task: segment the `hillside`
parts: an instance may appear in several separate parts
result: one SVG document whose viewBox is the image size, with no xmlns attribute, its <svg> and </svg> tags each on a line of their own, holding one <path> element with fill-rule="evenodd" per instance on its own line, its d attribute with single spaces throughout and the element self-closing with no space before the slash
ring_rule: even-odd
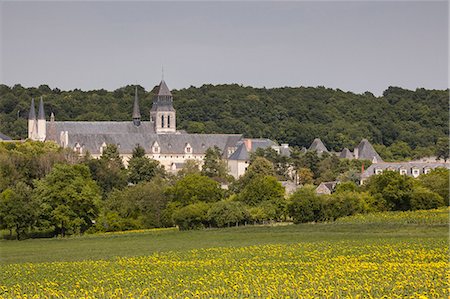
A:
<svg viewBox="0 0 450 299">
<path fill-rule="evenodd" d="M 447 136 L 449 132 L 448 123 L 448 90 L 433 90 L 419 89 L 412 91 L 396 87 L 389 87 L 381 97 L 375 97 L 370 93 L 358 94 L 319 87 L 278 88 L 270 89 L 246 87 L 235 85 L 206 85 L 173 91 L 174 105 L 177 110 L 178 129 L 184 129 L 191 133 L 242 133 L 247 137 L 265 137 L 295 146 L 308 146 L 315 137 L 320 137 L 330 149 L 340 150 L 344 147 L 352 148 L 363 138 L 367 138 L 374 143 L 389 146 L 397 141 L 404 141 L 412 148 L 434 146 L 438 138 Z M 54 112 L 57 120 L 130 120 L 135 87 L 129 85 L 111 92 L 105 90 L 83 91 L 79 90 L 63 91 L 43 85 L 38 88 L 25 88 L 19 85 L 11 87 L 0 85 L 0 132 L 15 138 L 25 138 L 27 118 L 31 97 L 43 96 L 47 113 Z M 144 120 L 148 120 L 152 101 L 152 93 L 139 86 L 138 91 Z"/>
</svg>

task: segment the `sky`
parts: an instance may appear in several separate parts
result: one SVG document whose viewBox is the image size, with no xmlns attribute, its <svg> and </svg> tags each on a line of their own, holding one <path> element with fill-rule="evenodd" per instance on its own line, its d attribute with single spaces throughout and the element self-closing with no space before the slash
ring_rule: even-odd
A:
<svg viewBox="0 0 450 299">
<path fill-rule="evenodd" d="M 256 87 L 322 86 L 360 93 L 367 91 L 379 95 L 390 86 L 409 88 L 448 89 L 448 34 L 448 1 L 434 2 L 389 1 L 275 2 L 130 2 L 111 1 L 59 2 L 26 1 L 16 2 L 0 0 L 1 33 L 0 38 L 0 83 L 8 85 L 21 84 L 27 87 L 45 84 L 65 90 L 79 88 L 83 90 L 100 89 L 114 90 L 128 84 L 139 84 L 149 90 L 161 80 L 163 67 L 165 81 L 172 90 L 207 84 L 223 84 L 234 83 Z"/>
</svg>

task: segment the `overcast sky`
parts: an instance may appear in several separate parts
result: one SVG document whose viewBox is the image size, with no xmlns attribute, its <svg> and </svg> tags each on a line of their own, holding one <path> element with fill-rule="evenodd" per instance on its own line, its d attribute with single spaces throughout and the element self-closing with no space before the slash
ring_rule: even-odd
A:
<svg viewBox="0 0 450 299">
<path fill-rule="evenodd" d="M 411 89 L 422 87 L 433 89 L 448 88 L 448 2 L 373 2 L 104 2 L 1 2 L 1 83 L 9 85 L 37 86 L 44 84 L 62 89 L 103 89 L 113 90 L 126 85 L 138 83 L 149 90 L 160 81 L 162 65 L 168 87 L 177 89 L 205 84 L 235 83 L 257 87 L 306 86 L 323 86 L 357 92 L 370 91 L 378 95 L 389 86 L 398 86 Z"/>
</svg>

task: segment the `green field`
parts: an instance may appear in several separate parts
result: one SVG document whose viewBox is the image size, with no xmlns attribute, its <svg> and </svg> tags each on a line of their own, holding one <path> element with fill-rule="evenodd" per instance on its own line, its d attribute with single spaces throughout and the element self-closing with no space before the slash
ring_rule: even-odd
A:
<svg viewBox="0 0 450 299">
<path fill-rule="evenodd" d="M 94 298 L 125 297 L 159 298 L 163 297 L 184 298 L 278 298 L 282 297 L 299 298 L 334 298 L 381 297 L 385 295 L 391 298 L 414 297 L 439 298 L 448 297 L 448 208 L 437 211 L 398 213 L 351 217 L 334 223 L 275 226 L 254 226 L 196 231 L 154 230 L 114 234 L 92 235 L 62 239 L 47 239 L 0 242 L 1 257 L 0 298 L 19 298 L 24 294 L 42 297 Z"/>
</svg>

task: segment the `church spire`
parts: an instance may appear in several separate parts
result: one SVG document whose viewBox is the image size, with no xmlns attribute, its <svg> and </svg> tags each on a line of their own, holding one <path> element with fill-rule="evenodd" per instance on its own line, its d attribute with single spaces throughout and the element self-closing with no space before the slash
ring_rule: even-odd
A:
<svg viewBox="0 0 450 299">
<path fill-rule="evenodd" d="M 38 119 L 40 120 L 44 120 L 45 118 L 44 106 L 42 97 L 41 95 L 39 104 Z"/>
<path fill-rule="evenodd" d="M 141 117 L 139 103 L 137 90 L 137 86 L 135 86 L 135 97 L 134 101 L 132 119 L 133 117 L 133 122 L 135 126 L 139 126 L 140 125 L 140 121 Z"/>
<path fill-rule="evenodd" d="M 31 103 L 31 105 L 28 119 L 31 120 L 35 120 L 36 118 L 35 105 L 34 98 L 32 98 Z"/>
</svg>

